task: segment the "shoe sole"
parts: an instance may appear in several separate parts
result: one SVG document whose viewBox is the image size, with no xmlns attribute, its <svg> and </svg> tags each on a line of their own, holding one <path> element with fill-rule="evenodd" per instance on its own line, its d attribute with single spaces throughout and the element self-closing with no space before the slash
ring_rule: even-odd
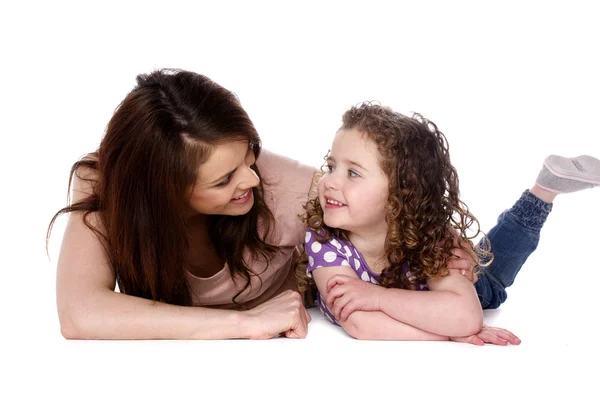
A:
<svg viewBox="0 0 600 399">
<path fill-rule="evenodd" d="M 572 158 L 568 158 L 555 155 L 551 155 L 544 160 L 544 164 L 551 173 L 559 177 L 597 185 L 600 184 L 600 160 L 590 156 L 584 155 Z"/>
</svg>

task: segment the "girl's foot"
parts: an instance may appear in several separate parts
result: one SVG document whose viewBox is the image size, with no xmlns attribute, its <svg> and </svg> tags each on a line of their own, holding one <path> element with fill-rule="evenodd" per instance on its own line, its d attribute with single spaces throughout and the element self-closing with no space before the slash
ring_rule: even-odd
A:
<svg viewBox="0 0 600 399">
<path fill-rule="evenodd" d="M 543 167 L 536 181 L 536 185 L 542 189 L 556 194 L 576 192 L 581 190 L 595 187 L 600 185 L 600 160 L 588 155 L 582 155 L 577 157 L 571 158 L 562 157 L 557 155 L 550 155 L 545 159 Z"/>
</svg>

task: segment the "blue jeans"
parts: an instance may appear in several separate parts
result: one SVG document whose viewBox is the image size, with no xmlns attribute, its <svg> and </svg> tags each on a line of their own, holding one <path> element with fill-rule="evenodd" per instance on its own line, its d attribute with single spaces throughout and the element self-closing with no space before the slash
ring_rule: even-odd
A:
<svg viewBox="0 0 600 399">
<path fill-rule="evenodd" d="M 488 236 L 491 246 L 491 251 L 494 255 L 494 259 L 490 266 L 480 268 L 479 278 L 475 286 L 483 309 L 494 309 L 499 307 L 507 298 L 506 288 L 512 285 L 516 276 L 529 256 L 537 247 L 540 236 L 540 231 L 548 215 L 552 209 L 552 205 L 544 202 L 526 190 L 512 208 L 503 212 L 498 219 L 497 225 L 489 231 Z M 483 240 L 479 245 L 484 246 Z"/>
</svg>

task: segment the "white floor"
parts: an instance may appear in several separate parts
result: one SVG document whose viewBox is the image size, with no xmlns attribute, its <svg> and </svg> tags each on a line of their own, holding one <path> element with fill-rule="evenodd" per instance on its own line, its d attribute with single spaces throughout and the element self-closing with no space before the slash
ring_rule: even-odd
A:
<svg viewBox="0 0 600 399">
<path fill-rule="evenodd" d="M 236 93 L 260 132 L 264 146 L 318 167 L 345 109 L 362 100 L 378 100 L 402 112 L 417 111 L 432 119 L 448 137 L 453 161 L 460 175 L 462 196 L 486 230 L 493 226 L 496 216 L 532 184 L 546 155 L 554 153 L 572 156 L 587 152 L 600 158 L 600 132 L 597 124 L 600 96 L 597 13 L 590 2 L 505 2 L 487 5 L 479 2 L 371 2 L 353 4 L 306 1 L 295 5 L 260 2 L 178 4 L 172 2 L 92 6 L 63 2 L 26 2 L 3 7 L 1 73 L 3 77 L 0 120 L 0 183 L 1 309 L 0 344 L 0 398 L 55 396 L 67 398 L 296 397 L 405 397 L 409 395 L 470 398 L 545 397 L 599 398 L 598 282 L 600 278 L 600 188 L 558 198 L 543 233 L 541 243 L 509 290 L 509 300 L 498 310 L 485 313 L 486 323 L 508 328 L 523 340 L 519 347 L 476 347 L 457 343 L 357 342 L 315 313 L 306 340 L 194 342 L 74 342 L 61 338 L 56 314 L 54 284 L 56 262 L 64 219 L 59 220 L 47 257 L 44 251 L 45 230 L 52 213 L 64 205 L 69 167 L 83 153 L 94 150 L 115 107 L 134 84 L 136 75 L 161 67 L 177 67 L 202 72 Z"/>
<path fill-rule="evenodd" d="M 26 397 L 48 393 L 70 397 L 105 397 L 108 393 L 121 397 L 152 397 L 201 395 L 205 392 L 239 398 L 260 391 L 260 397 L 305 397 L 309 395 L 393 395 L 410 394 L 452 397 L 497 397 L 556 394 L 581 398 L 598 397 L 596 361 L 600 355 L 598 339 L 597 283 L 600 277 L 596 230 L 587 228 L 587 224 L 600 225 L 600 215 L 595 204 L 600 203 L 600 191 L 590 191 L 562 198 L 563 210 L 556 208 L 545 228 L 540 246 L 525 266 L 514 286 L 509 289 L 509 299 L 500 309 L 485 312 L 485 323 L 510 329 L 523 340 L 520 346 L 498 347 L 492 346 L 478 347 L 456 343 L 392 342 L 360 342 L 349 337 L 340 329 L 326 322 L 320 314 L 311 309 L 312 320 L 308 337 L 304 340 L 276 339 L 264 342 L 237 341 L 203 342 L 183 341 L 101 342 L 67 341 L 61 337 L 54 307 L 53 266 L 37 267 L 38 273 L 23 281 L 14 270 L 9 271 L 9 292 L 3 304 L 2 359 L 6 366 L 0 391 L 19 393 L 3 397 Z M 584 218 L 586 212 L 593 211 L 588 218 Z"/>
</svg>

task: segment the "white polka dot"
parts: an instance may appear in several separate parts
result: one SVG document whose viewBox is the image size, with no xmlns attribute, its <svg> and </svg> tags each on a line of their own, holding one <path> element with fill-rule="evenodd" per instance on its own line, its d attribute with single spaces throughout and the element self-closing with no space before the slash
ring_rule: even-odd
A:
<svg viewBox="0 0 600 399">
<path fill-rule="evenodd" d="M 342 248 L 341 247 L 341 244 L 335 239 L 333 239 L 330 241 L 332 245 L 336 247 L 338 249 Z"/>
<path fill-rule="evenodd" d="M 358 251 L 357 251 L 355 247 L 354 251 L 357 257 L 360 259 L 360 255 Z"/>
<path fill-rule="evenodd" d="M 378 285 L 378 281 L 372 277 L 370 279 L 372 284 Z"/>
<path fill-rule="evenodd" d="M 350 266 L 349 262 L 347 260 L 343 260 L 341 264 L 343 266 Z"/>
<path fill-rule="evenodd" d="M 315 241 L 311 246 L 311 251 L 312 249 L 313 253 L 317 253 L 321 250 L 322 246 L 320 242 Z"/>
<path fill-rule="evenodd" d="M 312 235 L 311 233 L 307 231 L 305 235 L 305 243 L 308 243 Z"/>
<path fill-rule="evenodd" d="M 318 266 L 317 265 L 315 269 L 320 268 L 324 267 L 323 266 L 319 265 Z"/>
<path fill-rule="evenodd" d="M 364 271 L 361 276 L 361 278 L 364 282 L 365 281 L 369 282 L 370 280 L 368 273 L 365 271 Z"/>
<path fill-rule="evenodd" d="M 330 263 L 334 261 L 337 257 L 337 256 L 334 252 L 330 251 L 329 251 L 324 254 L 324 260 Z"/>
<path fill-rule="evenodd" d="M 357 270 L 359 269 L 361 265 L 359 260 L 355 258 L 354 261 L 355 269 Z"/>
<path fill-rule="evenodd" d="M 308 256 L 308 262 L 311 267 L 314 265 L 314 258 L 312 256 Z"/>
<path fill-rule="evenodd" d="M 345 255 L 348 257 L 352 255 L 352 254 L 348 246 L 344 246 L 345 251 Z"/>
</svg>

